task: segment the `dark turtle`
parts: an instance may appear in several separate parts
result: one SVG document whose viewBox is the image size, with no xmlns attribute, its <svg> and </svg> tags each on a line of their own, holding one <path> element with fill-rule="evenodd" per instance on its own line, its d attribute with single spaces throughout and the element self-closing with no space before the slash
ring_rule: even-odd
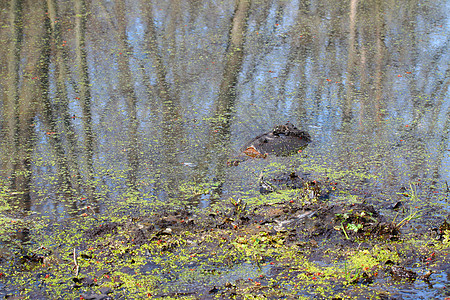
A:
<svg viewBox="0 0 450 300">
<path fill-rule="evenodd" d="M 290 123 L 286 123 L 288 124 L 275 126 L 273 130 L 260 135 L 249 142 L 240 150 L 244 153 L 250 148 L 255 150 L 262 155 L 272 154 L 278 156 L 288 156 L 296 153 L 307 145 L 311 140 L 310 135 L 306 132 L 298 129 Z"/>
<path fill-rule="evenodd" d="M 241 148 L 240 152 L 244 154 L 248 157 L 260 158 L 264 158 L 268 155 L 285 156 L 296 154 L 302 149 L 306 147 L 309 142 L 311 142 L 311 137 L 307 132 L 300 130 L 290 123 L 286 123 L 285 125 L 277 125 L 271 131 L 261 134 L 247 143 Z M 228 162 L 229 165 L 238 165 L 240 161 L 246 160 L 242 157 L 242 159 Z"/>
</svg>

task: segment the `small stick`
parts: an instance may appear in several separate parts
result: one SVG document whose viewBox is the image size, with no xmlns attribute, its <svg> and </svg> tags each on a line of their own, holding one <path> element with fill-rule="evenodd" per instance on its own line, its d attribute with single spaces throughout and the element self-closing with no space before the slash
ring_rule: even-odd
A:
<svg viewBox="0 0 450 300">
<path fill-rule="evenodd" d="M 76 250 L 74 247 L 73 252 L 73 259 L 75 267 L 74 266 L 75 272 L 75 277 L 77 277 L 79 272 L 79 266 L 77 262 L 76 255 Z"/>
<path fill-rule="evenodd" d="M 40 247 L 34 250 L 30 250 L 30 252 L 32 252 L 34 254 L 36 254 L 34 253 L 42 249 L 46 249 L 42 244 Z"/>
</svg>

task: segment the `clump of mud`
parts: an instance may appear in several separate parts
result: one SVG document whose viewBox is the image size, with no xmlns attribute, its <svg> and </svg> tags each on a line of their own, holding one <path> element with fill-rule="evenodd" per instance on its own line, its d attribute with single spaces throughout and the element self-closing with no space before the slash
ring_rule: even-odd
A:
<svg viewBox="0 0 450 300">
<path fill-rule="evenodd" d="M 71 285 L 64 288 L 87 299 L 113 299 L 122 292 L 144 287 L 143 282 L 152 278 L 152 293 L 144 292 L 156 298 L 191 296 L 200 299 L 242 299 L 241 295 L 262 296 L 275 299 L 286 298 L 314 286 L 334 284 L 334 289 L 328 291 L 331 296 L 350 289 L 347 285 L 360 286 L 376 284 L 378 278 L 408 282 L 417 280 L 430 281 L 433 272 L 429 266 L 436 263 L 439 250 L 427 251 L 428 244 L 422 249 L 405 250 L 400 259 L 401 244 L 405 241 L 400 229 L 404 222 L 389 221 L 377 208 L 363 200 L 351 203 L 335 202 L 328 196 L 330 184 L 308 179 L 304 174 L 289 173 L 275 176 L 268 180 L 274 187 L 273 193 L 286 188 L 291 189 L 297 196 L 289 200 L 255 205 L 250 205 L 240 199 L 229 199 L 211 209 L 195 210 L 181 209 L 169 211 L 154 212 L 150 215 L 103 222 L 94 217 L 81 236 L 80 242 L 58 254 L 58 247 L 53 252 L 40 250 L 22 255 L 21 265 L 32 268 L 47 265 L 58 266 L 65 262 L 65 270 L 70 270 L 70 280 L 63 279 Z M 435 229 L 434 242 L 442 244 L 448 238 L 449 222 L 445 221 Z M 283 284 L 293 287 L 293 283 L 303 287 L 294 292 L 284 289 Z M 237 277 L 221 276 L 242 269 Z M 320 263 L 328 268 L 326 272 L 317 270 Z M 413 267 L 418 262 L 424 265 L 423 271 Z M 256 269 L 260 278 L 246 273 Z M 353 268 L 342 265 L 342 261 L 349 264 L 353 262 Z M 442 259 L 442 265 L 450 263 Z M 43 277 L 49 281 L 48 273 Z M 158 288 L 164 285 L 171 288 Z"/>
</svg>

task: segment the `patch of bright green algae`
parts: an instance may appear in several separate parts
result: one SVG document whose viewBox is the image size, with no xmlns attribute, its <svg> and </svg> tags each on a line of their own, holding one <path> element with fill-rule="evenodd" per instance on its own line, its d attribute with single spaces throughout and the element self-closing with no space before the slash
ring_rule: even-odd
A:
<svg viewBox="0 0 450 300">
<path fill-rule="evenodd" d="M 3 218 L 2 231 L 11 237 L 1 246 L 10 250 L 2 254 L 2 282 L 12 288 L 13 293 L 30 300 L 38 297 L 50 299 L 67 299 L 79 297 L 85 293 L 103 293 L 108 290 L 112 298 L 141 299 L 152 298 L 177 299 L 216 298 L 265 299 L 291 298 L 296 299 L 308 299 L 312 297 L 352 299 L 362 296 L 374 299 L 396 295 L 399 283 L 391 278 L 389 266 L 400 265 L 414 271 L 420 276 L 428 270 L 440 272 L 449 265 L 450 230 L 445 229 L 441 241 L 427 234 L 416 234 L 408 223 L 420 215 L 421 207 L 390 216 L 390 222 L 401 226 L 402 233 L 398 239 L 346 235 L 337 227 L 334 239 L 312 235 L 305 239 L 292 241 L 289 230 L 274 231 L 274 223 L 235 223 L 236 220 L 270 203 L 280 203 L 286 206 L 320 204 L 321 200 L 309 197 L 306 189 L 283 190 L 267 195 L 255 196 L 249 193 L 239 199 L 231 199 L 231 205 L 215 202 L 206 210 L 191 210 L 190 217 L 169 218 L 182 206 L 178 204 L 168 205 L 154 201 L 155 207 L 149 207 L 148 200 L 135 192 L 128 192 L 117 198 L 115 204 L 105 208 L 103 214 L 97 214 L 91 209 L 76 213 L 72 217 L 61 222 L 52 222 L 45 218 L 35 217 L 19 226 L 30 229 L 27 241 L 20 243 L 12 236 L 17 227 L 9 226 L 12 219 Z M 210 192 L 208 187 L 202 185 L 198 187 L 183 186 L 186 195 Z M 339 200 L 356 204 L 362 199 L 345 191 L 341 191 Z M 3 215 L 11 210 L 8 191 L 4 191 L 1 198 Z M 417 191 L 412 186 L 408 196 L 415 205 L 421 205 Z M 339 177 L 348 175 L 326 170 L 328 182 L 334 182 Z M 166 224 L 162 220 L 173 220 Z M 236 214 L 229 214 L 233 208 Z"/>
</svg>

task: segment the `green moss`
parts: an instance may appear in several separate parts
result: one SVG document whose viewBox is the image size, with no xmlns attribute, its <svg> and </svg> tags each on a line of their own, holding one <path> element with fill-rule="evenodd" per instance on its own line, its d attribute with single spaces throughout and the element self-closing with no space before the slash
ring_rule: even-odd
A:
<svg viewBox="0 0 450 300">
<path fill-rule="evenodd" d="M 85 216 L 78 213 L 66 221 L 54 223 L 45 218 L 35 218 L 30 228 L 31 241 L 23 246 L 23 252 L 44 256 L 43 262 L 14 264 L 22 256 L 18 246 L 8 255 L 11 263 L 5 270 L 7 285 L 35 287 L 50 297 L 65 298 L 75 298 L 85 291 L 96 291 L 103 287 L 110 287 L 114 298 L 144 299 L 151 295 L 168 299 L 171 292 L 181 292 L 192 286 L 218 287 L 218 293 L 209 295 L 220 297 L 220 293 L 226 291 L 225 284 L 229 280 L 245 299 L 282 298 L 309 299 L 313 296 L 325 298 L 357 298 L 361 295 L 370 298 L 377 298 L 376 291 L 362 281 L 368 278 L 383 281 L 386 288 L 394 284 L 382 276 L 387 261 L 400 264 L 412 255 L 440 257 L 429 264 L 417 260 L 415 267 L 427 268 L 432 265 L 436 269 L 447 262 L 450 243 L 450 230 L 445 230 L 443 242 L 433 240 L 427 235 L 416 236 L 405 224 L 401 241 L 379 240 L 363 240 L 368 245 L 363 250 L 355 242 L 362 242 L 350 236 L 348 243 L 339 244 L 336 240 L 319 242 L 289 240 L 289 232 L 276 232 L 250 224 L 241 224 L 235 228 L 217 229 L 214 224 L 203 222 L 209 217 L 195 210 L 197 227 L 180 227 L 171 234 L 156 236 L 157 229 L 150 233 L 144 230 L 153 224 L 146 223 L 145 218 L 155 214 L 160 203 L 151 208 L 143 197 L 134 192 L 127 192 L 120 196 L 114 206 L 109 206 L 103 214 L 94 216 L 90 213 Z M 256 210 L 258 204 L 294 202 L 300 206 L 318 200 L 304 196 L 305 190 L 281 190 L 277 193 L 256 196 L 248 194 L 225 203 L 217 203 L 210 208 L 219 217 L 228 215 L 232 208 L 242 216 Z M 108 222 L 117 222 L 117 231 L 89 238 L 84 232 Z M 134 244 L 135 232 L 138 227 L 156 238 L 141 245 Z M 75 277 L 96 280 L 93 287 L 84 286 L 76 289 L 71 287 Z M 203 186 L 193 187 L 185 186 L 186 193 L 208 192 L 209 187 Z M 343 191 L 341 200 L 348 202 L 358 202 L 358 197 Z M 7 192 L 2 192 L 0 200 L 4 208 L 1 212 L 8 213 Z M 12 233 L 15 227 L 9 227 L 8 219 L 2 219 L 2 232 Z M 359 219 L 368 217 L 359 213 L 351 224 L 358 225 Z M 172 299 L 193 299 L 197 296 L 177 296 Z M 339 172 L 326 171 L 334 176 L 346 175 Z M 27 288 L 22 293 L 25 297 L 33 293 Z M 177 205 L 170 205 L 166 211 L 174 210 Z M 136 214 L 130 215 L 130 207 L 136 210 Z M 406 212 L 406 217 L 413 214 Z M 343 214 L 340 219 L 346 220 Z"/>
</svg>

